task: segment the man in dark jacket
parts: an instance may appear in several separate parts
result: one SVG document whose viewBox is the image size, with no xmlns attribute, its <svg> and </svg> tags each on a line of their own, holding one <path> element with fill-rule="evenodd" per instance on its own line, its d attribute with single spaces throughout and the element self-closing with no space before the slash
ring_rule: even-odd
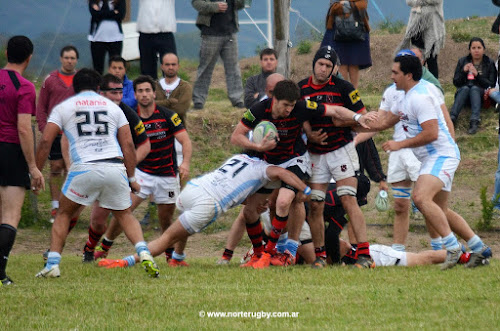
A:
<svg viewBox="0 0 500 331">
<path fill-rule="evenodd" d="M 254 105 L 263 100 L 267 98 L 266 91 L 266 80 L 269 76 L 275 72 L 278 64 L 277 59 L 277 53 L 274 49 L 266 48 L 260 52 L 260 64 L 262 71 L 260 74 L 253 76 L 249 77 L 246 82 L 245 88 L 244 101 L 245 107 L 249 109 Z"/>
</svg>

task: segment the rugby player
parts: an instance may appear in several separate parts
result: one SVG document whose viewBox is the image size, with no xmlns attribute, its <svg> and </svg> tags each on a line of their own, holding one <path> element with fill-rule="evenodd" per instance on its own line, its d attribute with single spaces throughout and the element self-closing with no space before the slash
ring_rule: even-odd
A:
<svg viewBox="0 0 500 331">
<path fill-rule="evenodd" d="M 134 175 L 136 161 L 136 157 L 128 123 L 123 111 L 111 101 L 97 94 L 101 78 L 97 72 L 89 69 L 82 69 L 74 77 L 73 84 L 76 95 L 55 107 L 51 113 L 37 149 L 36 160 L 38 168 L 43 168 L 53 142 L 62 129 L 69 140 L 70 147 L 71 167 L 62 189 L 60 205 L 52 230 L 50 252 L 45 266 L 35 277 L 60 277 L 59 265 L 63 248 L 68 232 L 70 217 L 83 205 L 91 205 L 95 200 L 99 201 L 100 206 L 111 211 L 123 228 L 130 241 L 134 244 L 142 265 L 150 276 L 157 277 L 159 273 L 158 269 L 148 249 L 139 224 L 131 213 L 130 188 L 134 191 L 139 191 L 140 187 Z"/>
</svg>

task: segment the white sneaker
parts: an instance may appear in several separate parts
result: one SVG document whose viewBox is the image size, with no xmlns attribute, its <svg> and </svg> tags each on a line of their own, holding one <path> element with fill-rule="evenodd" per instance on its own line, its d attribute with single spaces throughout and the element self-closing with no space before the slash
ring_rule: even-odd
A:
<svg viewBox="0 0 500 331">
<path fill-rule="evenodd" d="M 51 269 L 48 269 L 45 267 L 39 272 L 35 275 L 35 277 L 42 278 L 55 278 L 60 277 L 60 272 L 59 265 L 53 265 Z"/>
<path fill-rule="evenodd" d="M 146 272 L 150 277 L 155 277 L 153 278 L 159 277 L 159 269 L 156 264 L 151 254 L 147 251 L 142 251 L 139 256 L 140 258 L 141 264 Z"/>
</svg>

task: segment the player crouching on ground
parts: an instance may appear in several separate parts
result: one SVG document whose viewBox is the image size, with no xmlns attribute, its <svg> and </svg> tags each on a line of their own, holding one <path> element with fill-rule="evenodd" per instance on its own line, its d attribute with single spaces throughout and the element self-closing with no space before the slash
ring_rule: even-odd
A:
<svg viewBox="0 0 500 331">
<path fill-rule="evenodd" d="M 59 267 L 62 251 L 68 232 L 70 218 L 83 205 L 89 206 L 97 199 L 101 207 L 110 210 L 122 226 L 128 238 L 134 245 L 144 268 L 150 276 L 158 277 L 158 269 L 144 240 L 140 225 L 135 219 L 130 210 L 130 188 L 136 192 L 141 189 L 134 176 L 136 157 L 128 122 L 122 110 L 110 100 L 97 94 L 101 79 L 98 73 L 89 69 L 82 69 L 75 75 L 73 83 L 76 95 L 56 106 L 51 113 L 39 144 L 36 159 L 37 166 L 41 169 L 46 161 L 52 142 L 62 129 L 70 142 L 71 167 L 66 180 L 63 186 L 59 209 L 52 230 L 51 245 L 46 265 L 35 277 L 60 277 Z"/>
<path fill-rule="evenodd" d="M 174 224 L 169 227 L 160 237 L 149 244 L 149 249 L 154 256 L 161 254 L 166 248 L 170 247 L 179 241 L 185 241 L 190 235 L 201 231 L 218 218 L 220 214 L 246 201 L 246 207 L 257 212 L 262 212 L 260 202 L 262 201 L 253 194 L 270 181 L 282 181 L 298 190 L 298 199 L 304 200 L 306 195 L 310 194 L 310 188 L 291 172 L 277 166 L 273 166 L 258 158 L 243 154 L 239 154 L 232 157 L 216 170 L 198 178 L 191 180 L 182 191 L 176 202 L 177 207 L 182 213 Z M 133 266 L 138 259 L 138 255 L 132 255 L 120 260 L 114 260 L 104 259 L 99 262 L 98 266 L 110 268 Z"/>
</svg>

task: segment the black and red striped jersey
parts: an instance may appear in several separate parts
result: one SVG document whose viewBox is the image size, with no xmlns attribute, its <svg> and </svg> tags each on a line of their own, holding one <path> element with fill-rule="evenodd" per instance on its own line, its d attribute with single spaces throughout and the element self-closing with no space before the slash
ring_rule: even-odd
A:
<svg viewBox="0 0 500 331">
<path fill-rule="evenodd" d="M 303 155 L 307 150 L 304 142 L 301 136 L 302 132 L 302 124 L 306 121 L 310 121 L 315 118 L 319 118 L 323 116 L 325 112 L 324 106 L 308 101 L 298 101 L 289 116 L 285 118 L 273 118 L 272 114 L 273 98 L 262 101 L 255 105 L 245 113 L 241 121 L 247 128 L 252 129 L 260 122 L 264 120 L 268 120 L 274 124 L 278 131 L 279 140 L 275 149 L 264 152 L 264 159 L 271 164 L 280 164 L 298 156 Z"/>
<path fill-rule="evenodd" d="M 320 104 L 342 106 L 347 108 L 355 112 L 360 113 L 366 108 L 361 100 L 358 90 L 353 87 L 352 84 L 342 79 L 332 76 L 326 84 L 322 85 L 314 85 L 312 81 L 312 77 L 307 78 L 298 83 L 301 90 L 301 96 L 303 100 L 310 100 Z M 307 147 L 310 152 L 317 154 L 324 154 L 335 150 L 344 146 L 353 140 L 351 129 L 350 127 L 336 127 L 333 123 L 330 117 L 317 118 L 310 121 L 313 132 L 321 129 L 328 134 L 327 145 L 321 145 L 309 142 Z"/>
<path fill-rule="evenodd" d="M 178 114 L 166 108 L 159 106 L 156 107 L 152 115 L 148 118 L 142 118 L 139 104 L 137 108 L 138 113 L 141 118 L 150 141 L 151 146 L 151 150 L 144 160 L 137 165 L 137 168 L 146 173 L 157 176 L 175 177 L 178 171 L 177 167 L 175 147 L 174 146 L 175 134 L 185 130 L 184 126 Z"/>
</svg>

